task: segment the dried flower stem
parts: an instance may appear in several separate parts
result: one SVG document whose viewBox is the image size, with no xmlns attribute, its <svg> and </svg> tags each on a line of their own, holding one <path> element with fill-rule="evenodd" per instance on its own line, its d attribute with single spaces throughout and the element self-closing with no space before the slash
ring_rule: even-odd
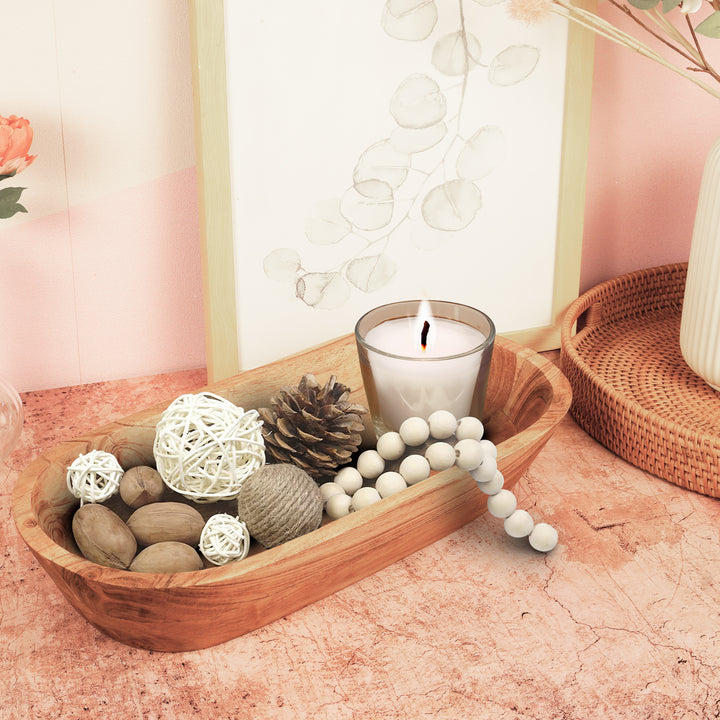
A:
<svg viewBox="0 0 720 720">
<path fill-rule="evenodd" d="M 714 97 L 720 99 L 720 88 L 713 87 L 705 83 L 697 73 L 698 71 L 679 67 L 671 62 L 644 43 L 631 35 L 621 30 L 597 15 L 574 5 L 568 0 L 552 0 L 551 11 L 569 19 L 618 44 L 628 48 L 652 60 L 687 79 L 707 92 Z M 701 71 L 709 73 L 713 78 L 720 80 L 718 74 L 704 62 L 699 63 L 694 59 L 681 52 L 674 45 L 669 46 L 698 66 Z M 610 0 L 613 4 L 617 6 L 614 0 Z M 651 34 L 656 35 L 645 26 Z"/>
</svg>

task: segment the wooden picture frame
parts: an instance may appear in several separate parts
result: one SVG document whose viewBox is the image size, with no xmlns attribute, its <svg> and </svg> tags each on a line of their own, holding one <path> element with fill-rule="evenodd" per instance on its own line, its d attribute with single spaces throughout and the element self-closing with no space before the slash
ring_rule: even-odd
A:
<svg viewBox="0 0 720 720">
<path fill-rule="evenodd" d="M 202 252 L 207 366 L 209 381 L 214 382 L 242 371 L 238 347 L 238 322 L 235 286 L 235 244 L 233 232 L 230 149 L 226 68 L 225 0 L 189 0 L 195 105 L 196 137 Z M 557 233 L 554 255 L 554 274 L 551 303 L 552 320 L 548 324 L 501 333 L 506 337 L 539 351 L 557 348 L 560 343 L 560 324 L 567 307 L 578 296 L 580 271 L 594 46 L 594 35 L 570 22 L 567 35 L 567 53 L 559 178 Z M 588 0 L 586 7 L 592 7 L 594 0 Z"/>
</svg>

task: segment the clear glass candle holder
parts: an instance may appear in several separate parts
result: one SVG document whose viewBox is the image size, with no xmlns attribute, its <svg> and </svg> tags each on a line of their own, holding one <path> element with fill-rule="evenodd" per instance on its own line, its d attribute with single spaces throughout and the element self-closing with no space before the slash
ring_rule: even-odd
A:
<svg viewBox="0 0 720 720">
<path fill-rule="evenodd" d="M 0 376 L 0 462 L 2 462 L 9 456 L 21 434 L 23 423 L 23 411 L 21 399 L 12 385 Z"/>
<path fill-rule="evenodd" d="M 494 323 L 484 312 L 466 305 L 438 300 L 413 300 L 387 304 L 371 310 L 360 318 L 355 327 L 355 335 L 362 376 L 375 431 L 379 436 L 388 431 L 397 431 L 404 420 L 415 415 L 427 419 L 435 410 L 448 410 L 458 418 L 472 416 L 482 419 L 495 334 Z"/>
</svg>

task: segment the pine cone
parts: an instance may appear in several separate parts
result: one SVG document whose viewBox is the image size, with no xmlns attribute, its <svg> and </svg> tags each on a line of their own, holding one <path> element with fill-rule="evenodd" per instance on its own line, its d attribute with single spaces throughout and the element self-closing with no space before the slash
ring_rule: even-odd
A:
<svg viewBox="0 0 720 720">
<path fill-rule="evenodd" d="M 305 374 L 297 386 L 283 387 L 277 395 L 271 398 L 271 408 L 260 408 L 258 412 L 263 421 L 262 430 L 266 452 L 276 463 L 292 463 L 302 468 L 319 483 L 332 479 L 338 468 L 348 463 L 361 444 L 364 426 L 360 416 L 368 412 L 366 407 L 349 402 L 349 388 L 336 380 L 334 374 L 322 389 L 313 374 Z"/>
</svg>

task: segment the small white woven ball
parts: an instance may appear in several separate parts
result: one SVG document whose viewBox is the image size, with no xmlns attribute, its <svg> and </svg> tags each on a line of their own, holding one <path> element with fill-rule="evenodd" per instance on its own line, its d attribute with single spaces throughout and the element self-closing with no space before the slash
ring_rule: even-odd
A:
<svg viewBox="0 0 720 720">
<path fill-rule="evenodd" d="M 195 502 L 204 503 L 232 499 L 236 497 L 244 480 L 265 464 L 265 451 L 261 428 L 262 423 L 256 410 L 246 411 L 226 399 L 211 393 L 181 395 L 166 409 L 157 425 L 154 450 L 157 469 L 167 486 Z"/>
<path fill-rule="evenodd" d="M 72 494 L 81 501 L 81 505 L 85 502 L 103 502 L 117 492 L 124 471 L 115 456 L 110 453 L 99 450 L 92 450 L 85 454 L 80 454 L 71 464 L 68 468 L 66 477 L 67 487 Z"/>
<path fill-rule="evenodd" d="M 207 560 L 216 565 L 223 565 L 234 560 L 244 559 L 248 555 L 250 544 L 250 535 L 245 523 L 227 513 L 219 513 L 210 517 L 205 524 L 201 533 L 199 544 L 200 551 Z"/>
</svg>

